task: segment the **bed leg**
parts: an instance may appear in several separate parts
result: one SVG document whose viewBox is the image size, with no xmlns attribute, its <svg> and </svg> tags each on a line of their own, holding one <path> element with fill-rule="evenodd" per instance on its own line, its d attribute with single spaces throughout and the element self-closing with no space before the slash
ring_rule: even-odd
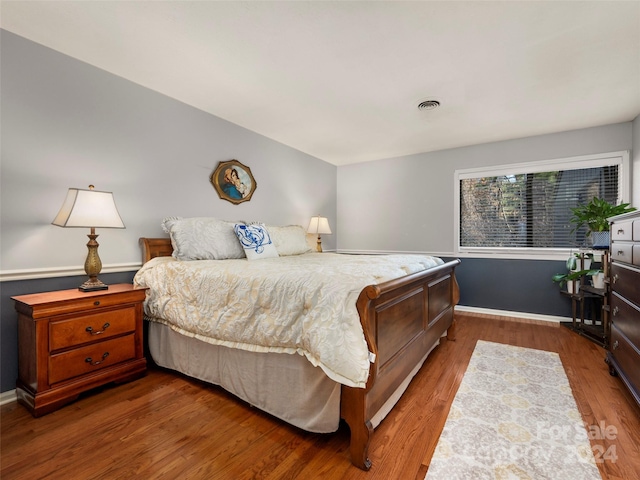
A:
<svg viewBox="0 0 640 480">
<path fill-rule="evenodd" d="M 455 341 L 456 339 L 456 329 L 457 323 L 454 317 L 450 326 L 447 330 L 447 340 L 450 341 Z"/>
<path fill-rule="evenodd" d="M 351 461 L 353 465 L 363 470 L 368 471 L 371 467 L 372 463 L 368 456 L 368 450 L 370 442 L 374 429 L 367 413 L 367 392 L 363 389 L 350 387 L 343 385 L 341 391 L 341 416 L 348 426 L 350 430 L 350 451 Z"/>
<path fill-rule="evenodd" d="M 352 463 L 360 469 L 367 471 L 371 468 L 372 464 L 371 460 L 368 457 L 368 449 L 371 437 L 374 430 L 369 420 L 365 422 L 361 423 L 357 426 L 349 424 L 351 437 L 350 444 L 350 451 Z"/>
</svg>

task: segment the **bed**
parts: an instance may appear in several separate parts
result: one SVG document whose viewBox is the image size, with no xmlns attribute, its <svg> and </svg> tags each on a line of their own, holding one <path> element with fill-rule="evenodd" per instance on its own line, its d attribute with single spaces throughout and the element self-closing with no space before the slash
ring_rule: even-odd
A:
<svg viewBox="0 0 640 480">
<path fill-rule="evenodd" d="M 220 386 L 254 406 L 302 429 L 319 432 L 335 431 L 341 418 L 350 428 L 350 451 L 352 463 L 363 470 L 369 470 L 368 447 L 375 428 L 396 403 L 431 351 L 445 334 L 450 341 L 455 337 L 454 308 L 460 297 L 454 271 L 460 260 L 444 262 L 438 258 L 435 266 L 424 267 L 404 266 L 410 273 L 359 287 L 356 278 L 376 262 L 386 262 L 390 256 L 345 255 L 307 252 L 251 262 L 244 259 L 182 261 L 176 253 L 179 235 L 170 229 L 171 238 L 140 238 L 144 263 L 134 280 L 137 285 L 148 288 L 144 314 L 148 322 L 148 344 L 151 355 L 156 364 Z M 286 332 L 283 338 L 273 337 L 274 346 L 260 340 L 245 341 L 244 336 L 252 323 L 225 323 L 224 329 L 237 330 L 238 338 L 224 339 L 209 331 L 212 327 L 199 316 L 212 316 L 219 324 L 236 305 L 241 305 L 245 322 L 249 310 L 266 319 L 265 333 Z M 312 327 L 300 329 L 299 338 L 290 333 L 298 328 L 275 316 L 283 308 L 308 326 L 321 304 L 341 305 L 344 298 L 347 305 L 337 310 L 354 311 L 358 334 L 346 329 L 335 334 L 344 321 L 336 323 L 327 315 L 319 316 L 329 333 Z M 285 274 L 293 276 L 292 285 L 309 284 L 312 289 L 316 278 L 330 273 L 327 264 L 342 265 L 347 260 L 356 264 L 348 267 L 345 286 L 330 281 L 312 294 L 296 292 L 275 294 L 287 305 L 264 306 L 266 292 L 287 285 Z M 210 295 L 226 295 L 225 307 L 202 307 L 208 290 Z M 348 339 L 337 350 L 341 355 L 315 350 L 317 345 L 340 343 L 341 338 Z M 179 275 L 180 290 L 190 292 L 190 299 L 179 305 L 173 284 Z M 242 282 L 243 288 L 228 288 L 227 275 L 248 275 Z M 254 291 L 256 307 L 238 297 L 240 290 Z M 223 266 L 226 272 L 211 282 L 202 275 Z M 291 306 L 299 295 L 308 299 L 300 312 Z M 364 354 L 358 346 L 358 335 L 362 338 Z M 173 320 L 174 316 L 192 317 L 185 320 Z M 299 342 L 289 345 L 289 335 Z M 279 252 L 289 248 L 281 242 Z"/>
</svg>

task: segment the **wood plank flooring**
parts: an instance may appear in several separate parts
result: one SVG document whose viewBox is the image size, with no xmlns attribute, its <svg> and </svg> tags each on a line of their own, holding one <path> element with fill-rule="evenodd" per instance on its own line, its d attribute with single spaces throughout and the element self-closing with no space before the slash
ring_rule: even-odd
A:
<svg viewBox="0 0 640 480">
<path fill-rule="evenodd" d="M 609 454 L 598 464 L 604 480 L 640 479 L 640 411 L 618 378 L 611 377 L 604 361 L 605 351 L 586 339 L 556 324 L 486 316 L 458 314 L 457 341 L 444 341 L 433 352 L 396 407 L 376 430 L 370 446 L 371 470 L 366 473 L 350 465 L 348 428 L 343 424 L 335 434 L 313 434 L 299 430 L 250 407 L 222 390 L 152 366 L 145 378 L 127 384 L 102 388 L 51 414 L 35 419 L 21 406 L 13 403 L 0 408 L 0 475 L 2 479 L 209 479 L 213 480 L 268 479 L 423 480 L 453 399 L 478 339 L 557 352 L 561 358 L 586 425 L 608 427 L 606 438 L 591 440 L 597 453 Z"/>
</svg>

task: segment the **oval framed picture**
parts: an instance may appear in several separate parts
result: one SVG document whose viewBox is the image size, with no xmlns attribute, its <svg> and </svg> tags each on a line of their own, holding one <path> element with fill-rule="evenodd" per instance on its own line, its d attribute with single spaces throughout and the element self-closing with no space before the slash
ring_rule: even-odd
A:
<svg viewBox="0 0 640 480">
<path fill-rule="evenodd" d="M 257 185 L 249 167 L 246 166 L 234 159 L 229 161 L 220 162 L 210 177 L 211 182 L 221 199 L 226 200 L 234 204 L 238 204 L 250 200 L 255 190 Z"/>
</svg>

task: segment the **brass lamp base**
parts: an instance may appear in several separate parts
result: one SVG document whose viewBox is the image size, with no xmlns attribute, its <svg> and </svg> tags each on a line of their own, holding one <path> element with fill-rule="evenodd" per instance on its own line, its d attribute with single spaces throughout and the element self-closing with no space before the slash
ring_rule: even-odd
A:
<svg viewBox="0 0 640 480">
<path fill-rule="evenodd" d="M 84 267 L 86 273 L 90 278 L 77 288 L 84 292 L 88 292 L 108 289 L 108 286 L 98 279 L 97 276 L 100 272 L 102 267 L 101 261 L 98 255 L 98 247 L 99 245 L 96 239 L 98 235 L 95 234 L 95 228 L 91 228 L 91 232 L 88 236 L 90 240 L 87 244 L 88 252 Z"/>
<path fill-rule="evenodd" d="M 96 278 L 92 280 L 91 278 L 77 288 L 84 292 L 88 292 L 102 290 L 107 290 L 109 286 L 105 284 Z"/>
<path fill-rule="evenodd" d="M 317 252 L 321 253 L 323 252 L 321 243 L 321 239 L 320 235 L 318 235 L 317 240 L 317 244 L 316 248 Z"/>
</svg>

